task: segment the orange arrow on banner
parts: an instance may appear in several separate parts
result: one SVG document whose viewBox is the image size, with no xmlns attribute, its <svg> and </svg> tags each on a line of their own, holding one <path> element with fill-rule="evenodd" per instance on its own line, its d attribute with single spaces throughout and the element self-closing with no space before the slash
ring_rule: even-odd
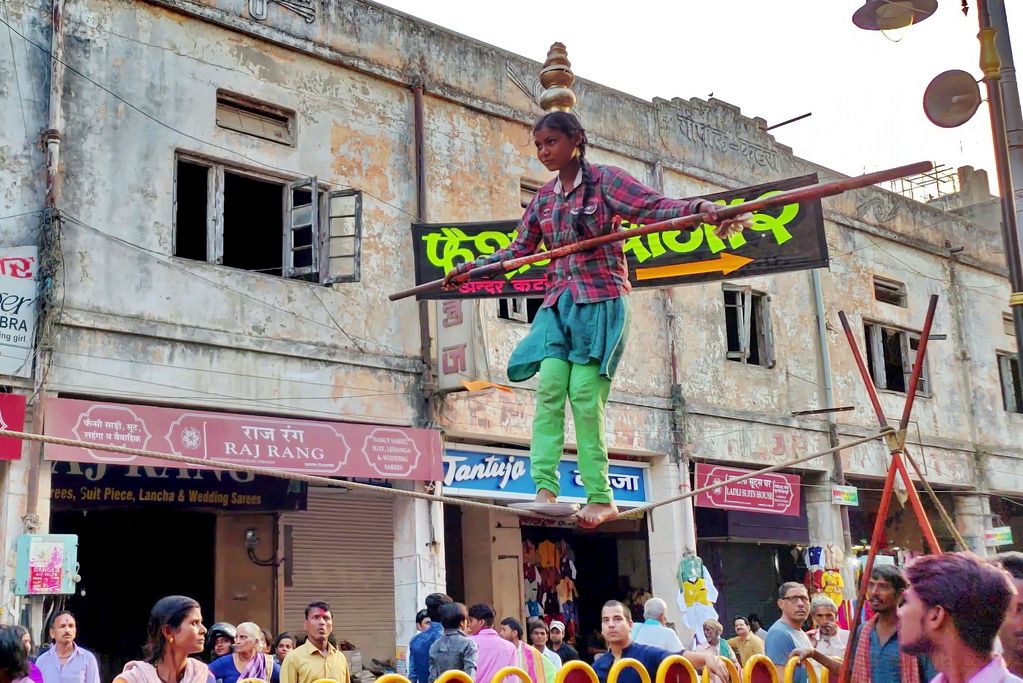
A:
<svg viewBox="0 0 1023 683">
<path fill-rule="evenodd" d="M 752 259 L 725 252 L 716 259 L 694 262 L 644 268 L 636 268 L 636 279 L 641 280 L 659 279 L 678 276 L 720 272 L 725 275 L 730 274 L 754 261 Z"/>
</svg>

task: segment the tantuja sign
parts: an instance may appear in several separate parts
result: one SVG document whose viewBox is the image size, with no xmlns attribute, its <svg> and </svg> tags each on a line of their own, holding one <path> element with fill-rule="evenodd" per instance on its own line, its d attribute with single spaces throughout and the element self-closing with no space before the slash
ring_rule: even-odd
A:
<svg viewBox="0 0 1023 683">
<path fill-rule="evenodd" d="M 714 226 L 704 225 L 693 231 L 669 231 L 625 239 L 623 248 L 628 260 L 630 279 L 634 287 L 662 287 L 825 267 L 829 266 L 821 203 L 815 200 L 754 213 L 752 229 L 723 240 L 714 235 Z M 441 278 L 452 268 L 507 247 L 515 239 L 518 220 L 496 222 L 417 224 L 412 225 L 417 285 Z M 467 298 L 541 296 L 546 288 L 546 261 L 524 266 L 497 279 L 465 282 L 458 290 L 431 292 L 425 298 Z M 795 178 L 709 195 L 709 199 L 724 205 L 735 205 L 817 182 L 816 173 Z M 625 222 L 621 228 L 627 230 L 638 227 Z"/>
</svg>

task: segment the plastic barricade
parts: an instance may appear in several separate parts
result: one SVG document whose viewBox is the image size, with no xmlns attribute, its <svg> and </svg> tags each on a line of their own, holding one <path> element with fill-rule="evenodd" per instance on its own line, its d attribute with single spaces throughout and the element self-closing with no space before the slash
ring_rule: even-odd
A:
<svg viewBox="0 0 1023 683">
<path fill-rule="evenodd" d="M 519 667 L 513 666 L 508 666 L 497 671 L 492 678 L 490 683 L 503 683 L 507 677 L 517 677 L 521 683 L 532 683 L 531 679 L 526 671 Z"/>
<path fill-rule="evenodd" d="M 779 683 L 777 670 L 774 664 L 769 658 L 764 655 L 757 654 L 750 657 L 743 667 L 742 676 L 743 683 Z"/>
</svg>

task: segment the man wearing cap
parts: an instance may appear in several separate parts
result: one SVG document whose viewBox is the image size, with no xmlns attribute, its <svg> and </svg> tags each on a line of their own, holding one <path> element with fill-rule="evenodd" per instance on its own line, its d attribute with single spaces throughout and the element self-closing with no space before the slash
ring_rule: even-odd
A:
<svg viewBox="0 0 1023 683">
<path fill-rule="evenodd" d="M 558 655 L 562 663 L 580 659 L 579 653 L 570 645 L 564 640 L 565 630 L 565 625 L 562 621 L 554 620 L 549 624 L 550 640 L 550 647 L 554 653 Z"/>
</svg>

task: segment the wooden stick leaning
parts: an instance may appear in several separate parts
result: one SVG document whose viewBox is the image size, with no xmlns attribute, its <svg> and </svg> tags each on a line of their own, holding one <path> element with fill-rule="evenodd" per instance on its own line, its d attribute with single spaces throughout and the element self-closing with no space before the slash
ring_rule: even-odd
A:
<svg viewBox="0 0 1023 683">
<path fill-rule="evenodd" d="M 715 219 L 719 221 L 730 219 L 771 208 L 837 195 L 847 191 L 926 172 L 932 169 L 931 162 L 925 161 L 848 178 L 801 187 L 771 196 L 731 206 L 721 206 L 713 214 L 701 213 L 662 221 L 624 231 L 618 231 L 566 245 L 547 251 L 485 265 L 468 271 L 468 280 L 493 277 L 535 262 L 558 258 L 629 238 L 654 233 L 695 227 Z M 427 294 L 441 289 L 444 279 L 439 279 L 388 295 L 391 301 Z"/>
</svg>

